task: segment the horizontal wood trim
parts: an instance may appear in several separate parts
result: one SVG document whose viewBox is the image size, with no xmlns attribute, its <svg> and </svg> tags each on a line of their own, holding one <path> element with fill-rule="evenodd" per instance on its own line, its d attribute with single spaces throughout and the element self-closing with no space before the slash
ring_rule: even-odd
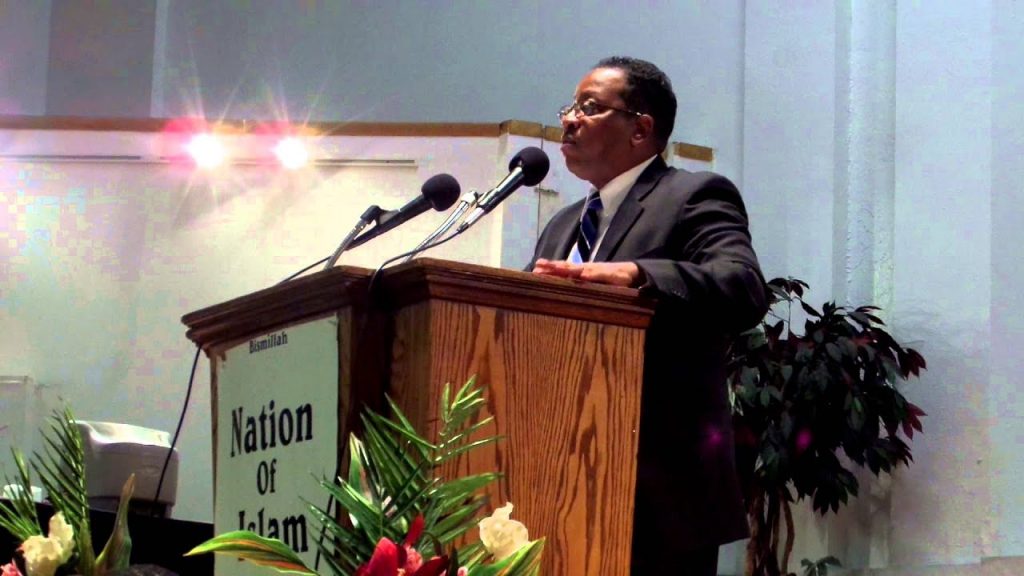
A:
<svg viewBox="0 0 1024 576">
<path fill-rule="evenodd" d="M 640 295 L 635 289 L 586 283 L 535 275 L 530 273 L 427 258 L 423 258 L 390 269 L 383 280 L 386 291 L 392 299 L 391 305 L 398 308 L 429 299 L 439 299 L 492 307 L 498 309 L 528 312 L 636 328 L 646 328 L 653 313 L 654 301 Z"/>
<path fill-rule="evenodd" d="M 206 126 L 213 132 L 231 134 L 260 134 L 273 133 L 276 127 L 287 127 L 294 133 L 302 135 L 341 136 L 396 136 L 419 137 L 497 137 L 501 135 L 502 124 L 484 123 L 400 123 L 378 122 L 314 122 L 298 125 L 288 125 L 284 123 L 243 120 L 222 120 L 206 124 L 202 119 L 126 118 L 65 117 L 57 116 L 0 116 L 0 129 L 88 131 L 127 132 L 160 132 L 175 124 L 184 125 Z"/>
<path fill-rule="evenodd" d="M 78 131 L 141 132 L 158 132 L 163 130 L 167 123 L 166 119 L 150 118 L 104 118 L 82 117 L 48 116 L 30 116 L 0 115 L 0 129 L 23 130 L 55 130 Z"/>
<path fill-rule="evenodd" d="M 561 127 L 544 126 L 544 134 L 543 138 L 548 141 L 561 142 L 562 134 L 563 132 Z"/>
<path fill-rule="evenodd" d="M 713 149 L 708 147 L 685 143 L 672 143 L 672 149 L 674 154 L 679 157 L 701 161 L 712 162 L 714 158 L 714 153 Z"/>
<path fill-rule="evenodd" d="M 633 289 L 582 283 L 521 272 L 435 259 L 419 259 L 385 271 L 381 280 L 382 289 L 375 296 L 376 303 L 389 309 L 395 309 L 434 299 L 645 329 L 653 312 L 654 302 Z M 304 319 L 311 318 L 354 305 L 365 306 L 370 270 L 352 267 L 337 267 L 252 293 L 185 315 L 181 321 L 188 327 L 187 337 L 207 351 L 223 343 L 252 337 Z"/>
<path fill-rule="evenodd" d="M 538 123 L 529 122 L 518 120 L 507 120 L 501 123 L 501 133 L 511 135 L 535 138 L 544 138 L 545 134 L 545 127 Z"/>
<path fill-rule="evenodd" d="M 186 336 L 205 350 L 213 349 L 225 343 L 246 339 L 301 320 L 316 317 L 332 311 L 339 310 L 361 300 L 370 272 L 365 270 L 348 267 L 338 267 L 327 271 L 296 279 L 284 284 L 280 284 L 187 314 L 181 320 L 188 328 Z"/>
<path fill-rule="evenodd" d="M 500 123 L 402 123 L 376 122 L 314 122 L 288 127 L 292 132 L 302 135 L 342 136 L 417 137 L 468 137 L 495 138 L 505 134 L 560 142 L 562 131 L 560 127 L 518 120 L 507 120 Z M 177 122 L 189 123 L 190 119 L 179 120 L 159 118 L 107 118 L 52 116 L 0 115 L 0 129 L 17 130 L 46 130 L 124 132 L 160 132 Z M 223 120 L 208 124 L 211 131 L 227 134 L 263 134 L 282 123 L 244 120 Z M 709 162 L 713 161 L 713 150 L 707 147 L 684 143 L 673 143 L 671 151 L 680 157 Z M 199 125 L 202 119 L 195 119 Z"/>
<path fill-rule="evenodd" d="M 307 129 L 317 134 L 328 136 L 379 136 L 402 137 L 471 137 L 496 138 L 502 134 L 501 125 L 484 123 L 377 123 L 354 122 L 338 124 L 313 124 L 307 125 Z"/>
</svg>

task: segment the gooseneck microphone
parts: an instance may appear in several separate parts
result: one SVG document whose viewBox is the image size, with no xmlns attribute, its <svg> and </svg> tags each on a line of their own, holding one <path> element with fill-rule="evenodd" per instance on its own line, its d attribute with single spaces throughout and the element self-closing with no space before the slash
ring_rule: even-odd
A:
<svg viewBox="0 0 1024 576">
<path fill-rule="evenodd" d="M 412 252 L 406 257 L 404 261 L 409 261 L 419 252 L 425 249 L 446 233 L 470 210 L 476 207 L 483 197 L 483 194 L 475 190 L 471 190 L 463 194 L 456 209 L 452 211 L 443 223 L 429 235 L 420 242 Z"/>
<path fill-rule="evenodd" d="M 370 205 L 364 212 L 354 226 L 339 245 L 332 255 L 328 258 L 323 270 L 326 270 L 334 266 L 341 254 L 350 247 L 353 241 L 362 230 L 371 222 L 377 222 L 379 226 L 380 218 L 387 212 L 376 205 Z"/>
<path fill-rule="evenodd" d="M 388 211 L 380 215 L 374 211 L 372 207 L 365 212 L 356 228 L 343 242 L 328 261 L 325 267 L 327 269 L 333 266 L 344 250 L 356 247 L 392 229 L 432 208 L 439 211 L 445 211 L 454 204 L 460 193 L 460 185 L 454 177 L 445 173 L 430 177 L 421 187 L 421 195 L 397 210 Z M 370 230 L 357 237 L 354 236 L 370 221 L 365 218 L 369 215 L 376 216 L 377 224 Z"/>
<path fill-rule="evenodd" d="M 351 247 L 354 248 L 392 229 L 432 208 L 438 211 L 444 211 L 451 207 L 459 197 L 460 191 L 460 186 L 457 180 L 449 174 L 443 173 L 430 177 L 421 188 L 422 194 L 397 210 L 388 212 L 380 218 L 379 224 L 353 241 Z"/>
<path fill-rule="evenodd" d="M 484 215 L 488 213 L 521 186 L 534 186 L 542 181 L 547 174 L 550 164 L 547 154 L 542 150 L 536 147 L 527 147 L 519 151 L 509 162 L 509 174 L 496 186 L 485 194 L 477 207 L 457 229 L 456 234 L 461 233 L 471 226 Z"/>
</svg>

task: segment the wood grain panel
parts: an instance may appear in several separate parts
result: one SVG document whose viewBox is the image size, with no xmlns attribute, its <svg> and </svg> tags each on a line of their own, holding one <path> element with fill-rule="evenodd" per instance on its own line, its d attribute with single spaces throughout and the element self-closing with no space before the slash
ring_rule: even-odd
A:
<svg viewBox="0 0 1024 576">
<path fill-rule="evenodd" d="M 458 386 L 474 373 L 487 391 L 487 413 L 496 416 L 494 431 L 506 437 L 499 445 L 479 449 L 453 466 L 459 474 L 492 470 L 506 474 L 491 495 L 495 508 L 510 500 L 516 505 L 514 516 L 527 524 L 533 537 L 547 537 L 544 574 L 619 574 L 628 572 L 635 473 L 643 340 L 643 331 L 638 329 L 444 301 L 432 301 L 405 308 L 396 314 L 391 394 L 415 422 L 436 429 L 440 385 L 447 380 Z"/>
</svg>

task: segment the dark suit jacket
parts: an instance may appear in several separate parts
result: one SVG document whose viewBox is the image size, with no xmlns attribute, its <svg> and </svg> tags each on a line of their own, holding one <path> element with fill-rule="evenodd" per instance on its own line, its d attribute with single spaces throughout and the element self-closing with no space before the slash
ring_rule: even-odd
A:
<svg viewBox="0 0 1024 576">
<path fill-rule="evenodd" d="M 728 542 L 747 536 L 747 525 L 736 473 L 730 410 L 725 383 L 725 346 L 729 335 L 750 327 L 762 318 L 767 308 L 764 284 L 750 239 L 744 206 L 737 188 L 724 177 L 706 172 L 696 173 L 668 168 L 659 156 L 643 172 L 618 209 L 596 255 L 594 261 L 634 261 L 647 277 L 643 289 L 656 295 L 658 304 L 646 336 L 634 536 L 634 558 L 671 555 L 684 551 Z M 574 241 L 582 200 L 563 209 L 552 218 L 539 239 L 534 258 L 565 259 Z"/>
</svg>

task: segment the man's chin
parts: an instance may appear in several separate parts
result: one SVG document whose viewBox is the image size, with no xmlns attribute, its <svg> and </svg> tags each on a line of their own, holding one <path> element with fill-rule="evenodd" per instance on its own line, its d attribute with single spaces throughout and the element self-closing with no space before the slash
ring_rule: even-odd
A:
<svg viewBox="0 0 1024 576">
<path fill-rule="evenodd" d="M 576 163 L 570 162 L 567 158 L 566 164 L 567 170 L 577 178 L 581 180 L 589 182 L 590 180 L 587 176 L 586 171 L 581 169 L 580 165 Z"/>
</svg>

